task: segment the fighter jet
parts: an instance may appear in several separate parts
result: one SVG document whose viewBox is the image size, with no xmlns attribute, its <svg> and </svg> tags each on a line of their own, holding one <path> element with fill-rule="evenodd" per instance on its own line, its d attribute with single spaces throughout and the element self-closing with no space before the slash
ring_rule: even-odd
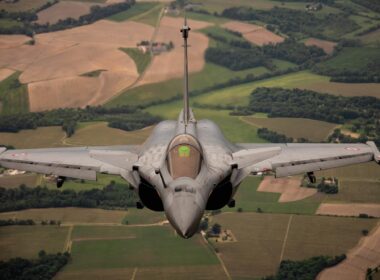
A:
<svg viewBox="0 0 380 280">
<path fill-rule="evenodd" d="M 185 21 L 181 30 L 184 43 L 184 91 L 183 108 L 176 121 L 168 120 L 159 123 L 142 146 L 116 146 L 7 150 L 3 147 L 0 151 L 0 165 L 7 168 L 22 170 L 57 176 L 57 186 L 61 187 L 67 178 L 75 178 L 89 180 L 96 180 L 97 173 L 102 173 L 118 175 L 125 179 L 137 193 L 140 201 L 136 205 L 139 209 L 146 207 L 154 211 L 164 211 L 168 220 L 181 237 L 189 238 L 196 233 L 205 210 L 215 210 L 226 206 L 235 207 L 234 197 L 241 182 L 249 175 L 274 174 L 277 178 L 299 174 L 306 174 L 311 182 L 315 182 L 314 171 L 373 161 L 380 163 L 380 153 L 373 141 L 362 144 L 303 144 L 299 143 L 279 144 L 230 143 L 215 123 L 209 120 L 197 120 L 189 106 L 187 44 L 190 28 Z"/>
</svg>

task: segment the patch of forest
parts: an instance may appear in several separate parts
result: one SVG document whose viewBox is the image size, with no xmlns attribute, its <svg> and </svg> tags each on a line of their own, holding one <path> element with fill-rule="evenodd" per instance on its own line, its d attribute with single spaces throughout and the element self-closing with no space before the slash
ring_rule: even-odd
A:
<svg viewBox="0 0 380 280">
<path fill-rule="evenodd" d="M 0 261 L 0 279 L 26 280 L 41 279 L 52 279 L 58 272 L 61 269 L 67 264 L 70 258 L 70 254 L 67 252 L 63 253 L 51 254 L 46 254 L 46 251 L 41 250 L 38 255 L 38 259 L 31 260 L 22 258 L 14 258 L 7 261 Z"/>
<path fill-rule="evenodd" d="M 128 185 L 127 185 L 112 182 L 102 189 L 94 189 L 77 192 L 73 190 L 55 190 L 44 187 L 38 187 L 32 188 L 22 185 L 18 188 L 12 188 L 8 189 L 4 188 L 0 188 L 0 212 L 18 211 L 19 210 L 35 208 L 47 208 L 74 207 L 112 209 L 127 209 L 127 207 L 134 207 L 138 199 L 136 192 L 130 189 Z"/>
<path fill-rule="evenodd" d="M 335 14 L 317 15 L 302 10 L 298 10 L 275 7 L 269 10 L 258 10 L 248 7 L 232 7 L 224 10 L 220 15 L 224 17 L 236 20 L 251 21 L 260 21 L 277 27 L 281 32 L 289 35 L 293 35 L 297 33 L 301 33 L 313 37 L 324 39 L 335 39 L 347 33 L 354 31 L 360 27 L 356 22 L 351 19 L 344 13 Z"/>
</svg>

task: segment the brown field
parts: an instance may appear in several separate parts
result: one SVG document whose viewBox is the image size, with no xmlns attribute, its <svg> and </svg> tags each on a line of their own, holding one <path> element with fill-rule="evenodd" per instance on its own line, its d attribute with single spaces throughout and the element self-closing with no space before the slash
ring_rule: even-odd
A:
<svg viewBox="0 0 380 280">
<path fill-rule="evenodd" d="M 316 172 L 316 176 L 321 177 L 323 176 L 328 177 L 334 176 L 343 179 L 348 180 L 346 179 L 355 180 L 363 180 L 378 181 L 380 180 L 379 167 L 375 162 L 368 162 L 370 163 L 365 163 L 357 165 L 348 166 L 339 168 Z"/>
<path fill-rule="evenodd" d="M 6 68 L 24 71 L 19 78 L 22 83 L 28 83 L 28 87 L 31 111 L 47 110 L 60 107 L 83 107 L 87 105 L 98 105 L 105 102 L 120 91 L 129 86 L 137 79 L 138 74 L 135 62 L 126 54 L 118 49 L 122 47 L 135 47 L 137 43 L 143 40 L 150 40 L 153 33 L 153 27 L 144 24 L 128 21 L 118 23 L 105 20 L 101 20 L 92 24 L 66 30 L 41 34 L 36 35 L 36 44 L 32 46 L 19 44 L 28 37 L 15 37 L 9 36 L 0 38 L 3 48 L 0 48 L 0 68 Z M 101 69 L 106 70 L 97 77 L 80 77 L 79 75 Z"/>
<path fill-rule="evenodd" d="M 20 79 L 21 83 L 28 83 L 51 80 L 59 78 L 73 77 L 100 69 L 112 71 L 125 71 L 124 75 L 129 76 L 136 79 L 138 75 L 134 61 L 127 55 L 123 52 L 110 46 L 91 44 L 79 44 L 59 53 L 39 60 L 31 65 L 21 74 Z"/>
<path fill-rule="evenodd" d="M 361 179 L 351 180 L 344 177 L 339 177 L 339 192 L 331 196 L 327 196 L 324 202 L 333 203 L 371 203 L 373 204 L 378 203 L 380 206 L 380 180 L 368 180 L 364 177 Z"/>
<path fill-rule="evenodd" d="M 309 216 L 297 215 L 265 214 L 249 213 L 226 213 L 212 217 L 212 223 L 216 222 L 222 225 L 222 228 L 231 229 L 238 242 L 213 243 L 218 249 L 227 268 L 233 279 L 255 279 L 274 274 L 277 270 L 281 259 L 301 260 L 318 255 L 326 255 L 335 256 L 346 252 L 356 244 L 362 235 L 361 230 L 366 229 L 370 230 L 376 224 L 377 220 L 365 219 Z"/>
<path fill-rule="evenodd" d="M 38 18 L 37 23 L 42 24 L 48 23 L 52 24 L 64 19 L 68 18 L 72 18 L 77 19 L 81 16 L 90 13 L 90 7 L 96 5 L 101 5 L 99 4 L 86 2 L 72 1 L 61 1 L 48 8 L 41 11 L 37 14 Z"/>
<path fill-rule="evenodd" d="M 378 29 L 374 31 L 364 35 L 360 36 L 360 40 L 368 44 L 372 43 L 376 43 L 380 42 L 380 29 Z"/>
<path fill-rule="evenodd" d="M 261 26 L 252 24 L 235 21 L 231 21 L 222 25 L 224 28 L 242 33 L 244 38 L 252 43 L 260 46 L 271 43 L 275 44 L 284 41 L 284 38 L 272 32 Z"/>
<path fill-rule="evenodd" d="M 48 253 L 55 253 L 63 251 L 68 230 L 68 227 L 48 226 L 8 226 L 0 228 L 0 260 L 4 260 L 17 257 L 21 257 L 31 259 L 37 258 L 38 253 L 40 250 L 44 250 Z"/>
<path fill-rule="evenodd" d="M 22 45 L 29 40 L 30 40 L 30 37 L 23 35 L 0 35 L 0 49 L 7 48 L 13 48 Z"/>
<path fill-rule="evenodd" d="M 305 41 L 305 45 L 308 46 L 316 46 L 324 50 L 326 54 L 332 54 L 337 43 L 332 42 L 324 40 L 314 38 L 310 38 Z"/>
<path fill-rule="evenodd" d="M 100 45 L 112 45 L 117 48 L 120 47 L 136 47 L 136 44 L 143 40 L 149 40 L 153 34 L 154 28 L 148 25 L 131 21 L 116 22 L 105 20 L 100 20 L 95 23 L 74 28 L 60 31 L 40 34 L 36 35 L 37 40 L 41 40 L 43 42 L 49 42 L 54 44 L 58 41 L 64 41 L 74 43 L 94 43 Z"/>
<path fill-rule="evenodd" d="M 137 84 L 139 85 L 158 82 L 174 78 L 182 77 L 183 73 L 183 50 L 182 46 L 183 44 L 181 36 L 178 35 L 178 29 L 183 23 L 181 18 L 165 17 L 162 18 L 156 39 L 157 42 L 165 42 L 167 43 L 171 41 L 174 43 L 174 48 L 168 52 L 162 53 L 154 57 L 142 80 Z M 188 50 L 189 62 L 189 72 L 199 72 L 204 66 L 205 62 L 204 57 L 204 53 L 208 46 L 208 39 L 205 35 L 195 32 L 193 32 L 191 36 L 190 46 Z M 189 20 L 189 26 L 194 30 L 200 29 L 209 26 L 210 23 L 199 21 Z"/>
<path fill-rule="evenodd" d="M 21 45 L 17 42 L 18 46 L 4 48 L 0 48 L 0 68 L 8 68 L 23 71 L 29 66 L 33 64 L 46 57 L 52 56 L 62 51 L 75 44 L 76 43 L 64 41 L 55 41 L 53 44 L 37 41 L 35 45 Z M 10 37 L 9 42 L 13 43 L 14 42 L 20 40 L 20 41 L 25 39 Z M 14 36 L 19 36 L 17 35 L 11 35 Z"/>
<path fill-rule="evenodd" d="M 25 11 L 32 10 L 40 7 L 45 4 L 49 0 L 20 0 L 15 3 L 7 3 L 4 1 L 0 1 L 0 10 L 4 9 L 5 10 L 10 12 Z"/>
<path fill-rule="evenodd" d="M 380 226 L 378 225 L 371 233 L 370 235 L 362 239 L 357 246 L 348 253 L 346 260 L 334 267 L 325 270 L 318 275 L 318 280 L 327 280 L 332 279 L 343 280 L 348 280 L 365 279 L 366 273 L 368 268 L 377 268 L 380 264 Z"/>
<path fill-rule="evenodd" d="M 62 146 L 61 140 L 65 135 L 61 127 L 39 127 L 41 128 L 27 130 L 23 130 L 17 133 L 10 133 L 2 132 L 0 133 L 1 143 L 5 145 L 11 145 L 17 148 L 32 148 L 53 147 Z M 43 135 L 43 137 L 40 136 Z"/>
<path fill-rule="evenodd" d="M 371 96 L 375 97 L 380 98 L 380 84 L 376 83 L 348 84 L 350 83 L 340 83 L 325 81 L 315 82 L 307 84 L 304 86 L 299 86 L 299 88 L 313 90 L 319 92 L 327 93 L 335 95 L 349 96 Z"/>
<path fill-rule="evenodd" d="M 242 117 L 242 120 L 248 122 L 248 123 L 258 127 L 264 127 L 279 133 L 295 139 L 301 138 L 305 138 L 315 142 L 319 142 L 325 140 L 337 125 L 332 123 L 301 118 L 262 118 L 246 117 Z"/>
<path fill-rule="evenodd" d="M 14 175 L 12 176 L 8 175 L 4 176 L 0 175 L 0 187 L 7 188 L 18 188 L 21 184 L 25 184 L 27 186 L 32 187 L 36 186 L 39 181 L 39 176 L 35 174 L 31 173 L 27 173 L 27 174 Z"/>
<path fill-rule="evenodd" d="M 363 213 L 375 217 L 380 217 L 380 204 L 348 203 L 322 203 L 315 214 L 325 215 L 348 216 L 358 216 Z"/>
<path fill-rule="evenodd" d="M 60 221 L 65 224 L 84 224 L 88 223 L 107 224 L 120 224 L 121 222 L 128 212 L 121 210 L 112 210 L 94 209 L 82 208 L 68 207 L 66 208 L 54 208 L 36 209 L 32 209 L 10 212 L 0 213 L 0 219 L 31 219 L 37 221 L 49 220 L 53 220 Z"/>
<path fill-rule="evenodd" d="M 279 200 L 279 202 L 288 202 L 301 200 L 311 196 L 317 193 L 317 189 L 305 188 L 301 187 L 301 177 L 275 178 L 270 176 L 266 176 L 262 181 L 258 187 L 257 191 L 264 192 L 281 193 Z"/>
<path fill-rule="evenodd" d="M 2 68 L 4 69 L 0 69 L 0 82 L 5 79 L 7 78 L 15 72 L 14 70 L 9 70 L 11 69 Z"/>
</svg>

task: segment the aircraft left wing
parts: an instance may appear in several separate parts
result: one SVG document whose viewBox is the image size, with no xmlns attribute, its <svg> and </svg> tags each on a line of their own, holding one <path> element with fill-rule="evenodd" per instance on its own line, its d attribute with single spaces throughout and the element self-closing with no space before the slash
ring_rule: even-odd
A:
<svg viewBox="0 0 380 280">
<path fill-rule="evenodd" d="M 248 167 L 251 173 L 260 172 L 273 171 L 276 177 L 282 177 L 296 175 L 316 171 L 344 166 L 372 161 L 374 160 L 380 164 L 380 153 L 376 146 L 372 141 L 365 144 L 308 144 L 294 143 L 286 144 L 240 144 L 240 147 L 251 150 L 278 147 L 282 150 L 277 154 L 258 163 L 253 164 Z"/>
<path fill-rule="evenodd" d="M 132 166 L 137 160 L 138 146 L 113 146 L 111 147 L 95 147 L 61 148 L 34 149 L 14 150 L 7 150 L 4 148 L 0 148 L 0 166 L 8 168 L 45 174 L 81 179 L 92 180 L 96 180 L 96 172 L 120 175 L 123 170 L 130 170 Z"/>
</svg>

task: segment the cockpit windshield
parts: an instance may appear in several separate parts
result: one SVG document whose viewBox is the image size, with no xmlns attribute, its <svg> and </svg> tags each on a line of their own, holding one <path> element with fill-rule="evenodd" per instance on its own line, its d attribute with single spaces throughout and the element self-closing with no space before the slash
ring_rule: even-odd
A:
<svg viewBox="0 0 380 280">
<path fill-rule="evenodd" d="M 196 139 L 192 136 L 187 134 L 183 134 L 175 137 L 172 141 L 169 146 L 168 153 L 168 168 L 171 175 L 173 179 L 181 177 L 189 177 L 195 179 L 200 171 L 202 156 L 201 152 L 201 148 L 199 144 Z"/>
</svg>

